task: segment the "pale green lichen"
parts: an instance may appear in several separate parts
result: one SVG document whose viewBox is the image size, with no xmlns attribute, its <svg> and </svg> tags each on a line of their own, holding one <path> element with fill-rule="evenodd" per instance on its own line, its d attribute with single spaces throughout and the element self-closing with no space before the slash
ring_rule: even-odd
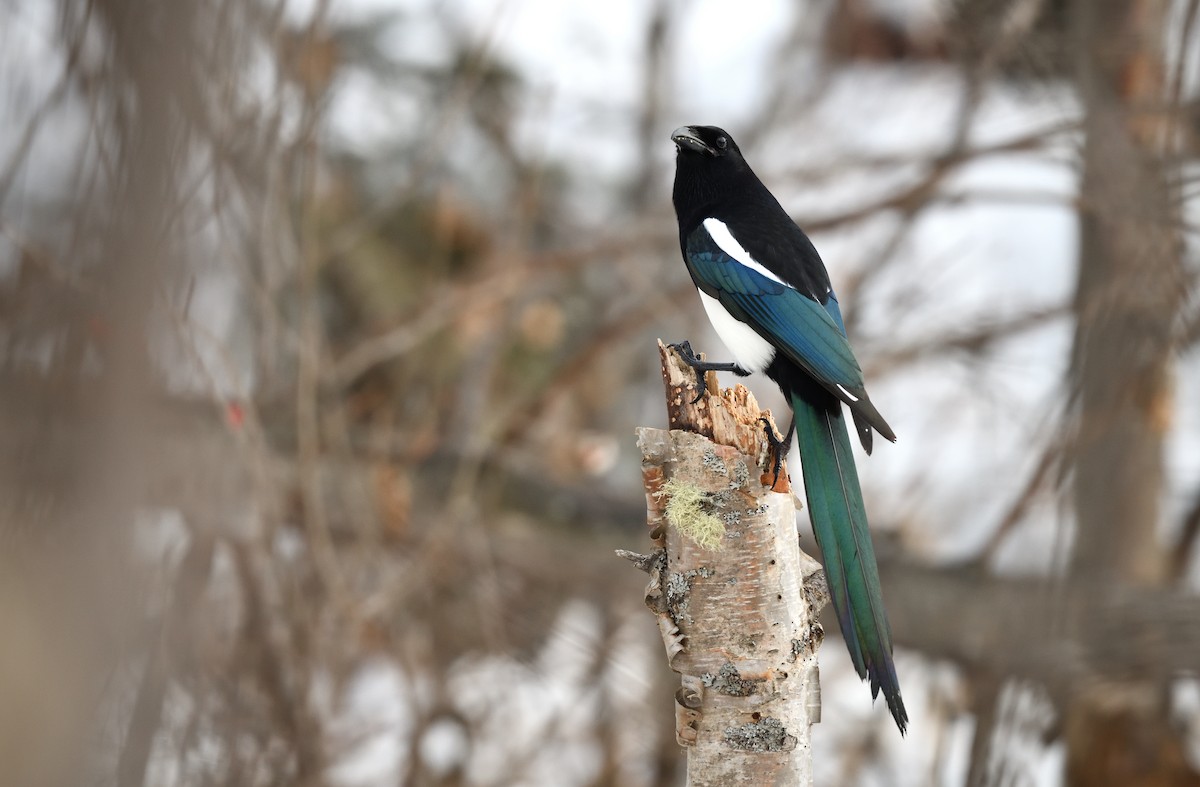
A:
<svg viewBox="0 0 1200 787">
<path fill-rule="evenodd" d="M 696 485 L 669 479 L 657 494 L 668 498 L 665 513 L 668 522 L 684 536 L 706 550 L 715 551 L 720 549 L 725 533 L 725 524 L 709 510 L 710 506 L 708 495 Z"/>
</svg>

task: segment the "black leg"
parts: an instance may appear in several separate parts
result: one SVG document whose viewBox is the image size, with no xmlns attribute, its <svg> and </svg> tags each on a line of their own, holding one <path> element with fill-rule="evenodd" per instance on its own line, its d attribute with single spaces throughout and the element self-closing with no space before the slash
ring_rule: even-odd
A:
<svg viewBox="0 0 1200 787">
<path fill-rule="evenodd" d="M 758 420 L 763 423 L 767 440 L 771 447 L 771 452 L 775 455 L 772 464 L 773 478 L 771 486 L 773 488 L 777 482 L 782 466 L 790 447 L 794 433 L 795 421 L 794 416 L 783 440 L 777 438 L 769 420 L 764 416 Z"/>
<path fill-rule="evenodd" d="M 742 377 L 748 376 L 750 372 L 733 362 L 719 363 L 702 360 L 695 355 L 691 347 L 690 342 L 685 340 L 679 343 L 668 345 L 677 351 L 683 361 L 696 372 L 698 393 L 692 401 L 693 405 L 702 398 L 706 391 L 705 372 L 710 371 L 722 371 L 731 372 Z"/>
</svg>

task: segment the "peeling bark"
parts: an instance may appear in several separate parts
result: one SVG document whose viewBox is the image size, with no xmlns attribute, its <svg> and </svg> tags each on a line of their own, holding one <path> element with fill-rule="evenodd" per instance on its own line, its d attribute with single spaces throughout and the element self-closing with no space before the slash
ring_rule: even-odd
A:
<svg viewBox="0 0 1200 787">
<path fill-rule="evenodd" d="M 812 783 L 810 729 L 820 716 L 817 650 L 823 638 L 816 605 L 827 597 L 821 564 L 800 551 L 795 521 L 795 505 L 784 469 L 773 491 L 761 416 L 771 417 L 742 385 L 716 393 L 715 374 L 707 380 L 708 393 L 694 404 L 695 376 L 673 351 L 659 343 L 671 430 L 638 428 L 647 504 L 647 522 L 656 550 L 648 556 L 622 553 L 651 575 L 645 602 L 658 618 L 670 666 L 683 677 L 676 696 L 677 740 L 688 752 L 688 785 L 776 784 L 805 786 Z M 715 549 L 704 548 L 693 535 L 694 520 L 703 519 L 706 527 L 716 520 L 723 531 Z"/>
</svg>

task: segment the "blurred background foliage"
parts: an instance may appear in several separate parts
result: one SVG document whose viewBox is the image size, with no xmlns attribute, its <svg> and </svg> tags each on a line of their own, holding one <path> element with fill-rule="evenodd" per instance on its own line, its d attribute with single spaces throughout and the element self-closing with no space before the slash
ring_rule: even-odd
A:
<svg viewBox="0 0 1200 787">
<path fill-rule="evenodd" d="M 678 785 L 685 775 L 673 728 L 673 682 L 642 600 L 643 578 L 611 553 L 644 545 L 644 510 L 632 427 L 664 423 L 654 338 L 685 339 L 721 358 L 680 260 L 670 199 L 672 127 L 692 122 L 724 125 L 825 255 L 877 402 L 902 438 L 861 464 L 913 726 L 902 741 L 833 641 L 821 651 L 826 706 L 815 753 L 819 784 L 1200 784 L 1200 613 L 1195 546 L 1200 528 L 1200 313 L 1196 300 L 1197 0 L 812 0 L 738 5 L 697 0 L 584 4 L 526 0 L 0 0 L 0 768 L 11 785 Z M 760 399 L 779 408 L 768 381 L 750 379 Z"/>
</svg>

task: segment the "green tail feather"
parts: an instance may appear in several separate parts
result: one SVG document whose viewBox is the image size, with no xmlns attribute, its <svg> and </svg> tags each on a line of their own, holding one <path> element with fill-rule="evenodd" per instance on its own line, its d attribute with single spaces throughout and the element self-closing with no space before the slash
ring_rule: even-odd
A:
<svg viewBox="0 0 1200 787">
<path fill-rule="evenodd" d="M 870 681 L 873 698 L 882 690 L 890 710 L 902 734 L 906 731 L 908 718 L 901 696 L 892 656 L 891 632 L 887 620 L 861 491 L 841 404 L 833 399 L 827 408 L 813 406 L 798 396 L 792 396 L 792 402 L 810 518 L 822 554 L 832 600 L 844 638 L 859 676 Z"/>
</svg>

